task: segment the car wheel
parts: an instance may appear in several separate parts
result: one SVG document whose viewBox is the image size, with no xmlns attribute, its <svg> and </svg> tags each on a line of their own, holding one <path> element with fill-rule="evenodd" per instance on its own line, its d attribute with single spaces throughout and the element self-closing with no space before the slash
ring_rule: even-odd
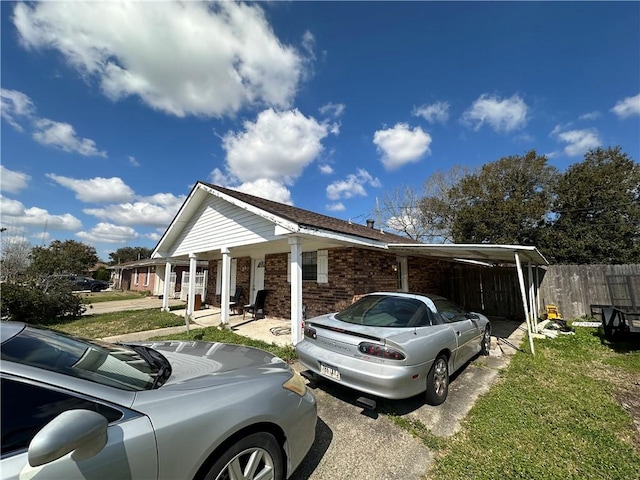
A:
<svg viewBox="0 0 640 480">
<path fill-rule="evenodd" d="M 487 325 L 483 334 L 481 342 L 481 348 L 480 353 L 484 356 L 488 356 L 490 351 L 491 345 L 491 330 L 489 325 Z"/>
<path fill-rule="evenodd" d="M 448 366 L 446 355 L 439 355 L 434 362 L 427 376 L 426 401 L 428 404 L 436 406 L 441 404 L 446 400 L 448 392 L 449 381 Z"/>
<path fill-rule="evenodd" d="M 204 480 L 227 480 L 236 479 L 248 480 L 253 479 L 276 480 L 284 480 L 283 454 L 278 443 L 273 435 L 263 432 L 259 432 L 242 438 L 223 453 L 213 465 Z"/>
<path fill-rule="evenodd" d="M 100 292 L 101 289 L 100 285 L 94 285 L 91 287 L 91 291 L 94 292 Z"/>
</svg>

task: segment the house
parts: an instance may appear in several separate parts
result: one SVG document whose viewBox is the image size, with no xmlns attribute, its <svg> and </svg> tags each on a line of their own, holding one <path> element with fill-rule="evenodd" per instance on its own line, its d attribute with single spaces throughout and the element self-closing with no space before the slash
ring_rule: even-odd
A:
<svg viewBox="0 0 640 480">
<path fill-rule="evenodd" d="M 111 283 L 114 289 L 126 291 L 149 292 L 153 295 L 159 296 L 167 294 L 167 298 L 180 298 L 186 301 L 188 290 L 186 286 L 189 282 L 189 261 L 176 260 L 170 273 L 167 293 L 164 285 L 166 262 L 156 259 L 142 259 L 135 261 L 125 262 L 106 267 L 111 271 Z M 208 266 L 207 262 L 203 261 L 196 264 L 196 290 L 201 294 L 206 286 L 206 278 Z"/>
<path fill-rule="evenodd" d="M 470 298 L 462 304 L 469 307 L 490 305 L 498 306 L 505 302 L 487 299 L 487 276 L 478 282 L 476 270 L 492 265 L 517 264 L 517 279 L 511 267 L 506 274 L 502 266 L 492 271 L 510 282 L 510 289 L 521 294 L 521 303 L 514 306 L 528 319 L 533 317 L 536 307 L 534 268 L 548 263 L 535 247 L 487 245 L 439 245 L 425 244 L 375 228 L 373 220 L 361 225 L 203 182 L 197 182 L 154 250 L 152 259 L 166 261 L 165 276 L 180 262 L 189 261 L 191 270 L 195 271 L 196 262 L 206 261 L 208 265 L 207 303 L 221 306 L 221 321 L 227 324 L 229 317 L 229 299 L 238 286 L 246 293 L 240 303 L 251 304 L 259 290 L 268 290 L 265 308 L 266 315 L 291 319 L 292 343 L 296 344 L 302 337 L 303 318 L 338 310 L 350 304 L 357 296 L 376 291 L 405 291 L 441 294 L 459 301 L 461 291 Z M 193 295 L 189 290 L 187 314 L 193 311 Z M 473 288 L 465 287 L 463 282 L 470 277 L 475 282 Z M 528 283 L 524 279 L 523 266 L 529 266 Z"/>
</svg>

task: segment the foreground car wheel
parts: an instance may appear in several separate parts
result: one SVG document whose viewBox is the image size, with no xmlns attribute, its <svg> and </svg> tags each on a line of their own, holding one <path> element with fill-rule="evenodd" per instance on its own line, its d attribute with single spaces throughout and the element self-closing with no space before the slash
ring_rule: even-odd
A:
<svg viewBox="0 0 640 480">
<path fill-rule="evenodd" d="M 268 480 L 280 480 L 284 479 L 283 459 L 280 447 L 275 438 L 270 433 L 256 433 L 243 438 L 227 450 L 214 464 L 204 480 L 249 480 L 253 479 Z"/>
<path fill-rule="evenodd" d="M 490 351 L 491 345 L 491 331 L 489 326 L 488 325 L 485 329 L 481 342 L 481 355 L 486 356 L 488 356 Z"/>
<path fill-rule="evenodd" d="M 448 392 L 449 380 L 448 368 L 446 356 L 441 355 L 436 358 L 427 377 L 426 400 L 427 403 L 434 406 L 442 404 L 446 400 Z"/>
</svg>

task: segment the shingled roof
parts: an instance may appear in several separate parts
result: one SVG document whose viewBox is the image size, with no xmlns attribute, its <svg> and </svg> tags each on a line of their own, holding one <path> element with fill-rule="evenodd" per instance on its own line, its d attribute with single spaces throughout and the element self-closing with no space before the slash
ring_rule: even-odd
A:
<svg viewBox="0 0 640 480">
<path fill-rule="evenodd" d="M 367 226 L 353 223 L 307 210 L 276 202 L 259 197 L 211 184 L 204 182 L 199 182 L 204 185 L 236 199 L 302 226 L 346 234 L 391 244 L 422 243 L 412 239 Z"/>
</svg>

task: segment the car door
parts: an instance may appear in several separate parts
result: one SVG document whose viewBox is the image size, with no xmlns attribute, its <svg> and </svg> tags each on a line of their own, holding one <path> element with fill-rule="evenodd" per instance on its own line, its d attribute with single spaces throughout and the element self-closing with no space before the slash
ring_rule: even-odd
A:
<svg viewBox="0 0 640 480">
<path fill-rule="evenodd" d="M 152 425 L 147 417 L 139 413 L 86 396 L 12 376 L 3 376 L 1 387 L 2 398 L 1 409 L 2 453 L 0 459 L 0 467 L 3 479 L 104 479 L 154 479 L 158 477 L 157 464 L 157 450 Z M 40 466 L 32 467 L 28 461 L 28 446 L 35 435 L 61 413 L 75 409 L 88 410 L 102 414 L 108 421 L 106 445 L 96 453 L 85 459 L 74 459 L 73 453 L 68 453 L 60 458 Z"/>
</svg>

